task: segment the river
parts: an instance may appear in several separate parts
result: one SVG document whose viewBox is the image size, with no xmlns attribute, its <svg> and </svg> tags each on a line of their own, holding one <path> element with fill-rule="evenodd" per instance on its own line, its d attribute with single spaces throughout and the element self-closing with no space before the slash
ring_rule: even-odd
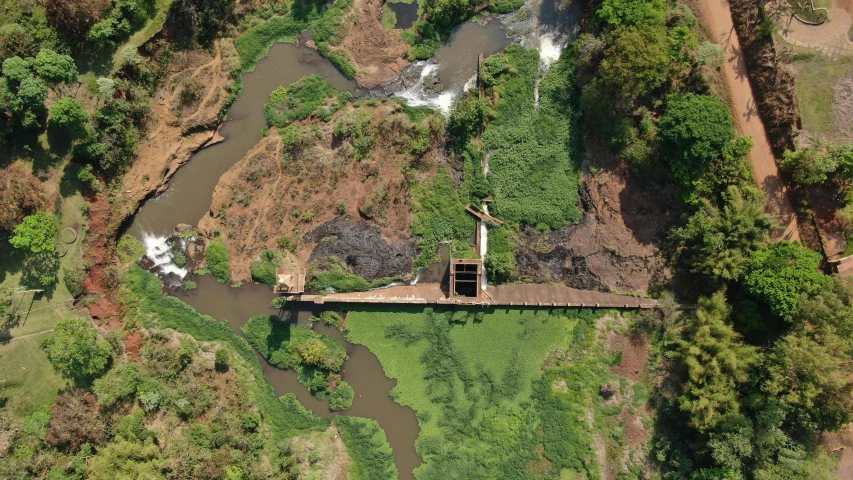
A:
<svg viewBox="0 0 853 480">
<path fill-rule="evenodd" d="M 220 177 L 237 162 L 259 141 L 266 126 L 263 108 L 272 90 L 292 83 L 307 75 L 318 74 L 340 90 L 352 92 L 356 96 L 398 96 L 413 105 L 426 105 L 448 113 L 454 100 L 471 84 L 476 71 L 478 53 L 489 55 L 500 51 L 514 41 L 541 50 L 545 69 L 559 54 L 561 46 L 575 37 L 581 2 L 568 2 L 568 10 L 553 0 L 530 0 L 526 6 L 531 12 L 524 21 L 493 17 L 480 18 L 478 22 L 467 22 L 456 29 L 447 44 L 440 48 L 432 60 L 414 63 L 405 71 L 396 87 L 382 92 L 362 92 L 329 62 L 310 49 L 290 44 L 275 44 L 254 71 L 245 75 L 243 92 L 230 108 L 220 131 L 225 140 L 195 154 L 175 175 L 164 193 L 145 202 L 130 222 L 127 232 L 146 240 L 151 250 L 162 244 L 178 223 L 196 225 L 209 209 L 213 191 Z M 414 447 L 419 431 L 414 410 L 393 403 L 388 394 L 396 382 L 386 377 L 377 358 L 364 347 L 348 343 L 339 330 L 316 323 L 313 329 L 344 341 L 349 357 L 343 368 L 342 377 L 354 387 L 355 398 L 352 408 L 342 414 L 376 419 L 384 430 L 392 448 L 401 479 L 414 479 L 413 471 L 422 461 Z M 268 305 L 275 296 L 268 286 L 248 283 L 237 288 L 217 283 L 210 275 L 196 277 L 197 289 L 190 291 L 179 291 L 176 295 L 200 312 L 225 320 L 237 334 L 250 317 L 260 314 L 277 314 Z M 306 408 L 323 417 L 329 417 L 328 401 L 315 398 L 297 381 L 295 373 L 271 366 L 259 356 L 265 374 L 278 395 L 293 393 Z M 447 271 L 435 267 L 422 273 L 421 280 L 447 282 Z M 314 311 L 289 311 L 281 321 L 306 322 Z M 391 7 L 408 23 L 415 4 Z M 158 252 L 165 262 L 171 261 L 171 253 Z M 517 33 L 515 38 L 507 36 L 508 28 Z M 429 88 L 424 86 L 427 79 L 431 80 Z M 444 248 L 442 258 L 448 255 Z"/>
</svg>

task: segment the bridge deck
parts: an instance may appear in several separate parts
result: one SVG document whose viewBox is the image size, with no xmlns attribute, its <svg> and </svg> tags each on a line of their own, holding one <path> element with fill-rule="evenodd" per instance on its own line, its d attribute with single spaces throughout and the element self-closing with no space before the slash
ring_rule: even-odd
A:
<svg viewBox="0 0 853 480">
<path fill-rule="evenodd" d="M 444 304 L 498 306 L 538 306 L 583 307 L 634 308 L 655 308 L 657 304 L 656 300 L 630 296 L 575 289 L 558 285 L 511 285 L 489 286 L 480 298 L 458 297 L 448 298 L 437 283 L 421 283 L 416 285 L 398 286 L 364 292 L 338 293 L 323 295 L 299 295 L 291 297 L 291 301 L 305 301 L 320 304 L 332 302 L 349 303 L 414 304 Z"/>
</svg>

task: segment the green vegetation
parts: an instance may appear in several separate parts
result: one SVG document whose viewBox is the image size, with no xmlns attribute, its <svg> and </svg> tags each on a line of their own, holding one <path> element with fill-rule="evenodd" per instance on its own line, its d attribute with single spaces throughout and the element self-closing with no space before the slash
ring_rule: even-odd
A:
<svg viewBox="0 0 853 480">
<path fill-rule="evenodd" d="M 539 87 L 539 107 L 534 104 L 534 89 L 538 72 L 539 57 L 537 51 L 511 46 L 506 49 L 505 59 L 508 66 L 497 73 L 496 84 L 490 88 L 500 93 L 500 100 L 495 107 L 495 117 L 483 135 L 485 148 L 491 152 L 489 178 L 494 198 L 494 214 L 506 222 L 536 225 L 544 224 L 554 230 L 581 218 L 577 205 L 579 198 L 577 164 L 580 153 L 578 140 L 573 135 L 576 119 L 572 90 L 570 65 L 565 61 L 558 62 L 541 81 Z"/>
<path fill-rule="evenodd" d="M 285 369 L 293 369 L 297 372 L 299 381 L 320 397 L 336 390 L 329 388 L 340 379 L 339 373 L 347 357 L 345 347 L 334 338 L 314 332 L 310 328 L 283 322 L 274 316 L 259 315 L 251 318 L 241 329 L 251 345 L 273 365 Z M 343 402 L 347 392 L 343 391 L 336 397 L 338 402 Z M 336 403 L 339 407 L 344 403 Z"/>
<path fill-rule="evenodd" d="M 451 240 L 465 240 L 469 238 L 474 229 L 476 224 L 472 216 L 465 211 L 465 206 L 460 200 L 452 179 L 447 171 L 442 171 L 420 184 L 414 186 L 412 190 L 414 199 L 413 212 L 412 235 L 420 236 L 419 247 L 421 252 L 414 262 L 414 268 L 423 268 L 434 262 L 438 257 L 437 247 L 440 242 Z"/>
<path fill-rule="evenodd" d="M 584 459 L 589 459 L 589 432 L 576 421 L 578 408 L 582 412 L 588 399 L 583 397 L 565 398 L 557 394 L 559 405 L 541 406 L 549 401 L 544 393 L 534 393 L 542 385 L 541 367 L 547 355 L 559 347 L 568 347 L 579 315 L 586 322 L 594 320 L 594 312 L 532 310 L 464 311 L 436 311 L 413 308 L 403 312 L 397 309 L 350 310 L 347 322 L 349 340 L 366 346 L 380 359 L 386 374 L 398 382 L 392 394 L 395 401 L 412 407 L 417 412 L 421 433 L 416 446 L 425 463 L 415 471 L 419 478 L 445 478 L 450 475 L 471 478 L 505 478 L 525 476 L 525 464 L 534 459 L 536 444 L 544 441 L 549 460 L 559 462 L 562 449 L 572 448 L 581 453 L 580 470 Z M 569 424 L 587 435 L 565 436 L 552 430 Z M 584 395 L 595 389 L 593 380 L 585 383 Z M 538 433 L 544 426 L 544 438 Z"/>
<path fill-rule="evenodd" d="M 331 113 L 326 107 L 328 98 L 334 96 L 337 92 L 332 85 L 318 76 L 311 75 L 287 87 L 279 87 L 271 93 L 269 102 L 265 105 L 264 109 L 269 125 L 279 127 L 285 127 L 295 120 L 302 120 L 314 116 L 327 121 Z"/>
<path fill-rule="evenodd" d="M 345 77 L 349 79 L 353 79 L 356 73 L 356 69 L 348 55 L 345 51 L 332 49 L 327 42 L 321 42 L 317 44 L 318 52 L 322 55 L 330 60 L 332 64 L 336 66 Z"/>
<path fill-rule="evenodd" d="M 308 290 L 322 293 L 331 288 L 336 292 L 344 293 L 345 292 L 364 291 L 369 289 L 383 287 L 399 279 L 392 277 L 379 278 L 370 282 L 353 273 L 351 268 L 337 258 L 332 257 L 309 272 L 306 287 Z"/>
<path fill-rule="evenodd" d="M 382 6 L 382 15 L 381 22 L 384 27 L 388 29 L 393 29 L 396 27 L 397 21 L 396 13 L 389 7 L 388 2 Z"/>
<path fill-rule="evenodd" d="M 319 419 L 305 409 L 292 394 L 277 399 L 271 386 L 264 376 L 254 351 L 247 341 L 233 333 L 227 325 L 208 316 L 201 315 L 177 298 L 163 295 L 161 282 L 157 277 L 133 264 L 125 274 L 123 300 L 136 309 L 130 313 L 130 318 L 137 318 L 147 325 L 173 329 L 190 335 L 199 341 L 205 342 L 214 341 L 222 342 L 235 352 L 249 368 L 254 379 L 249 389 L 272 432 L 275 438 L 280 439 L 289 437 L 303 430 L 325 429 L 328 424 Z"/>
<path fill-rule="evenodd" d="M 349 383 L 342 381 L 331 390 L 329 400 L 329 408 L 333 411 L 341 411 L 349 409 L 352 405 L 354 398 L 354 391 L 352 387 Z"/>
<path fill-rule="evenodd" d="M 22 223 L 15 227 L 13 236 L 9 239 L 9 243 L 16 248 L 26 250 L 33 254 L 49 253 L 53 253 L 57 250 L 54 243 L 58 230 L 56 223 L 56 218 L 51 214 L 44 212 L 38 212 L 25 218 Z"/>
<path fill-rule="evenodd" d="M 660 131 L 663 147 L 663 153 L 668 156 L 674 177 L 685 185 L 696 180 L 706 171 L 713 161 L 721 156 L 723 149 L 735 136 L 732 119 L 727 106 L 715 97 L 686 94 L 670 96 L 664 115 L 660 122 Z"/>
<path fill-rule="evenodd" d="M 50 114 L 50 124 L 66 131 L 69 136 L 76 138 L 83 136 L 86 132 L 85 127 L 90 117 L 77 99 L 66 97 L 61 99 L 51 106 L 49 110 Z"/>
<path fill-rule="evenodd" d="M 798 243 L 786 241 L 780 241 L 755 252 L 746 268 L 743 279 L 745 289 L 757 298 L 765 302 L 774 313 L 782 317 L 793 314 L 796 310 L 798 300 L 802 294 L 814 294 L 826 286 L 827 278 L 817 270 L 821 260 L 820 254 L 807 249 Z"/>
<path fill-rule="evenodd" d="M 63 376 L 80 381 L 98 375 L 104 371 L 112 355 L 112 347 L 105 341 L 97 341 L 97 330 L 89 321 L 71 319 L 59 322 L 51 335 L 44 339 L 42 346 L 55 370 Z"/>
<path fill-rule="evenodd" d="M 281 265 L 281 256 L 276 250 L 268 249 L 260 254 L 258 259 L 252 261 L 250 266 L 251 270 L 252 279 L 258 282 L 266 284 L 274 288 L 277 283 L 276 271 Z"/>
<path fill-rule="evenodd" d="M 205 251 L 205 262 L 206 270 L 210 272 L 219 283 L 231 282 L 231 276 L 229 256 L 227 247 L 221 239 L 214 239 L 209 242 Z"/>
<path fill-rule="evenodd" d="M 352 460 L 351 469 L 349 473 L 352 480 L 373 480 L 396 479 L 398 472 L 393 460 L 393 453 L 386 439 L 384 432 L 375 420 L 353 417 L 339 416 L 333 421 L 338 428 Z"/>
</svg>

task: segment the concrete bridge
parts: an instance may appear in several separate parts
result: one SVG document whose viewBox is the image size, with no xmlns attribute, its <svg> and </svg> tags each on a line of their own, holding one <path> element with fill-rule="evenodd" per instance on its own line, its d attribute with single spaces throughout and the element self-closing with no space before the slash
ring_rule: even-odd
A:
<svg viewBox="0 0 853 480">
<path fill-rule="evenodd" d="M 363 292 L 337 293 L 322 295 L 296 295 L 289 297 L 289 301 L 310 302 L 317 304 L 334 303 L 418 304 L 489 306 L 522 306 L 645 309 L 657 308 L 657 300 L 631 296 L 576 289 L 559 285 L 538 285 L 534 284 L 489 286 L 482 290 L 482 294 L 475 297 L 447 296 L 440 283 L 420 283 L 415 285 L 396 286 Z"/>
</svg>

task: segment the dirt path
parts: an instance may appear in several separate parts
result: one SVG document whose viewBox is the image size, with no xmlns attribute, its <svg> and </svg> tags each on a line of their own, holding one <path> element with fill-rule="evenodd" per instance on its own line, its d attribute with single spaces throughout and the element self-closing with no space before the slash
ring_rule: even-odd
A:
<svg viewBox="0 0 853 480">
<path fill-rule="evenodd" d="M 729 56 L 723 67 L 724 77 L 731 96 L 737 130 L 742 134 L 753 137 L 755 145 L 749 154 L 749 158 L 756 176 L 756 181 L 766 195 L 768 212 L 778 216 L 780 223 L 785 229 L 777 234 L 777 239 L 800 240 L 799 228 L 795 211 L 781 177 L 766 134 L 765 128 L 759 116 L 754 96 L 749 82 L 745 60 L 734 27 L 730 8 L 727 0 L 696 0 L 700 15 L 712 40 L 724 46 Z"/>
</svg>

